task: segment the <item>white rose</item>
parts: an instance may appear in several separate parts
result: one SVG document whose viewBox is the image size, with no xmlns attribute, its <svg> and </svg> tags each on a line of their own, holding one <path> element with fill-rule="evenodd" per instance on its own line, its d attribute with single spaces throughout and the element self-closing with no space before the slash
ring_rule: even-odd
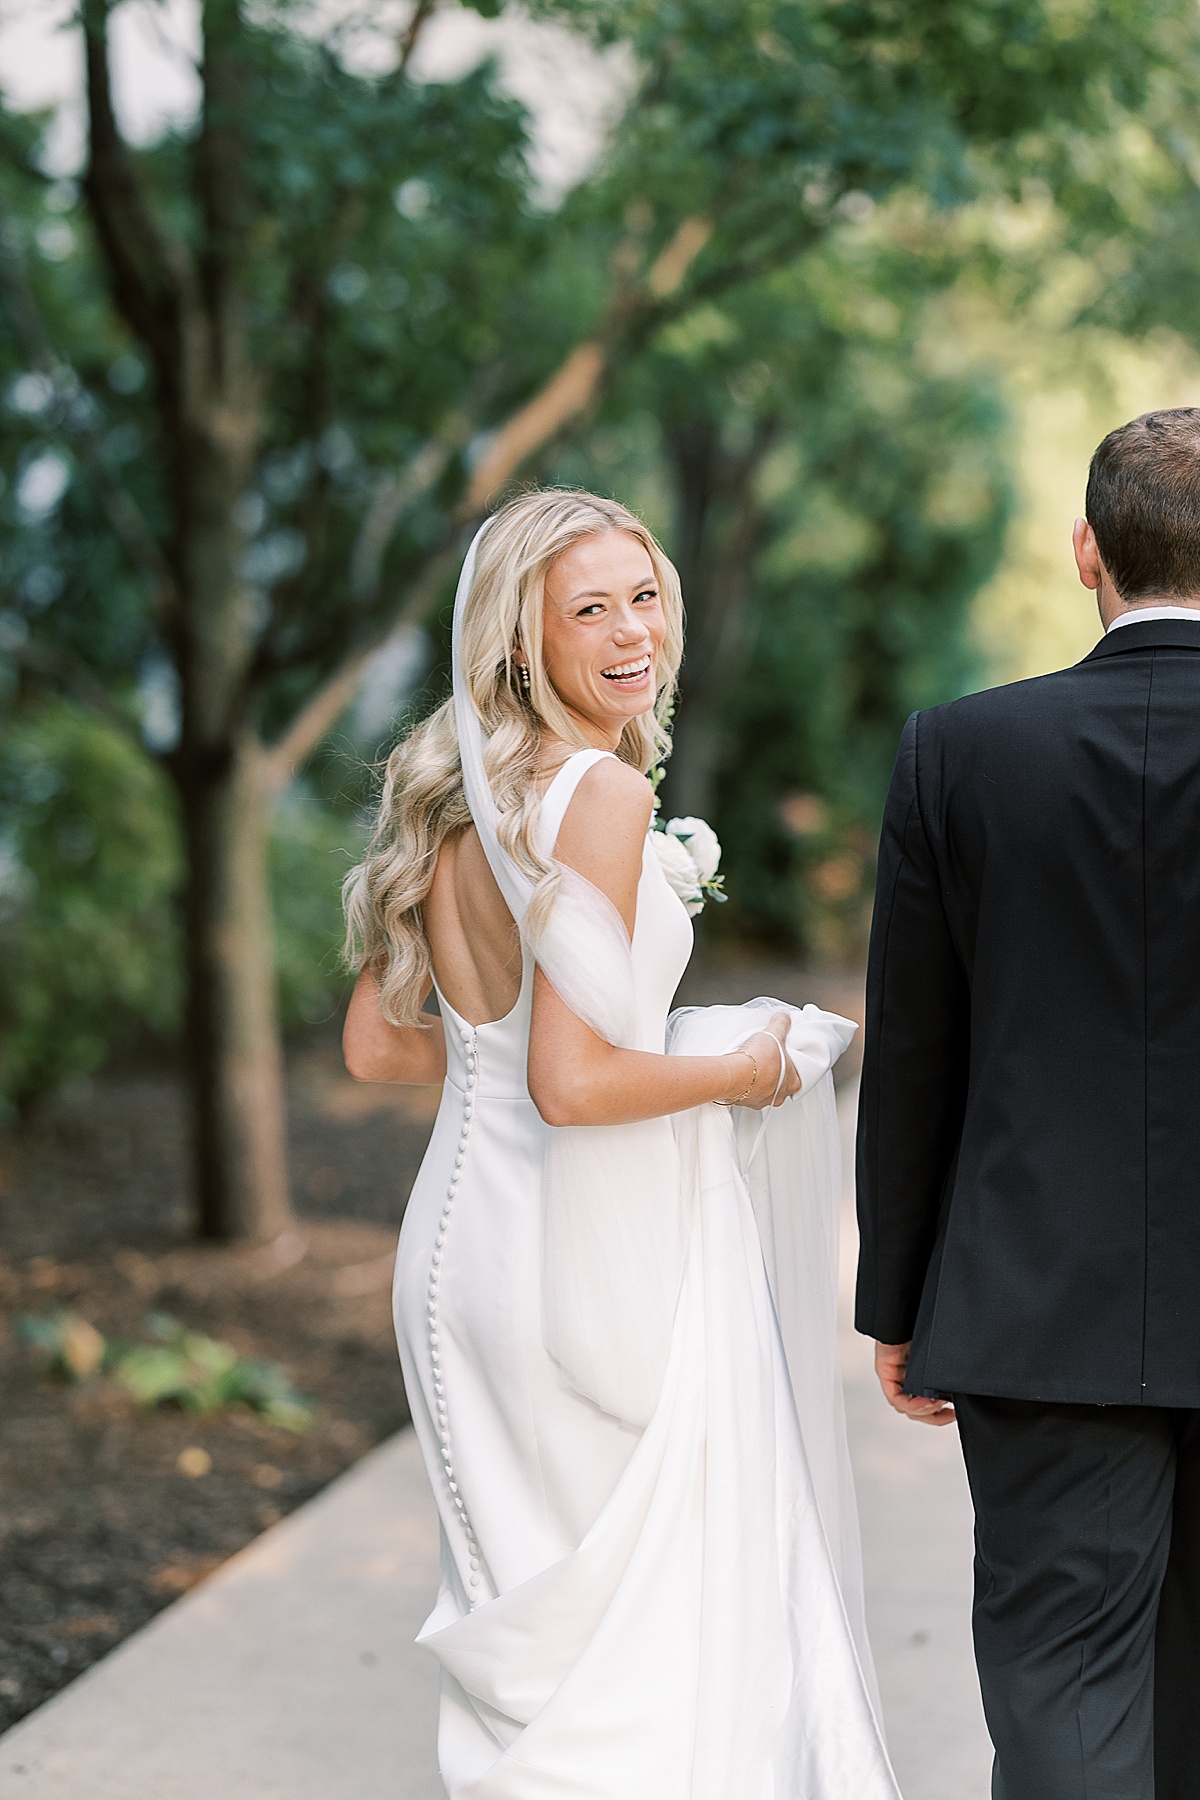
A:
<svg viewBox="0 0 1200 1800">
<path fill-rule="evenodd" d="M 691 916 L 702 910 L 703 900 L 700 889 L 700 876 L 695 862 L 687 847 L 679 838 L 664 831 L 652 830 L 649 835 L 650 841 L 668 883 Z"/>
<path fill-rule="evenodd" d="M 714 831 L 704 820 L 693 817 L 671 819 L 666 826 L 666 833 L 684 842 L 698 872 L 701 883 L 711 881 L 716 875 L 721 860 L 721 846 Z"/>
</svg>

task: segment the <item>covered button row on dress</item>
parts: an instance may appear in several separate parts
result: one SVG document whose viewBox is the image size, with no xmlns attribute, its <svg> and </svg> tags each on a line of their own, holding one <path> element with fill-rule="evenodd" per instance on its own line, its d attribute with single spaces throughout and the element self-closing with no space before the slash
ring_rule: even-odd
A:
<svg viewBox="0 0 1200 1800">
<path fill-rule="evenodd" d="M 467 1543 L 471 1608 L 478 1604 L 481 1578 L 481 1560 L 477 1541 L 459 1486 L 453 1459 L 442 1365 L 438 1316 L 439 1289 L 445 1244 L 461 1177 L 473 1117 L 478 1058 L 476 1034 L 473 1028 L 463 1027 L 461 1031 L 465 1054 L 466 1074 L 462 1123 L 451 1176 L 439 1221 L 430 1271 L 427 1306 L 428 1332 L 437 1433 L 446 1483 Z"/>
</svg>

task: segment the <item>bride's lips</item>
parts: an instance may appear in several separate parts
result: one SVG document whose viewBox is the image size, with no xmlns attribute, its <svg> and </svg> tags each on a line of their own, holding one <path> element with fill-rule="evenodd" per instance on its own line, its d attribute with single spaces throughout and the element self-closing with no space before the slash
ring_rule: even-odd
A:
<svg viewBox="0 0 1200 1800">
<path fill-rule="evenodd" d="M 612 685 L 629 690 L 637 689 L 646 684 L 650 676 L 653 660 L 650 652 L 622 663 L 613 665 L 600 671 L 602 677 Z"/>
</svg>

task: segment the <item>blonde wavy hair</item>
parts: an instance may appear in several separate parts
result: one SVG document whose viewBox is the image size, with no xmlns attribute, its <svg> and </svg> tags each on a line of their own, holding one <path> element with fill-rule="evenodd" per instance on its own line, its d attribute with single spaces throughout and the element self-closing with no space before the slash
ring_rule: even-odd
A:
<svg viewBox="0 0 1200 1800">
<path fill-rule="evenodd" d="M 683 649 L 683 608 L 678 573 L 647 526 L 622 504 L 584 492 L 535 490 L 509 502 L 494 515 L 478 546 L 475 571 L 462 618 L 462 661 L 466 685 L 486 733 L 485 766 L 500 816 L 498 830 L 503 847 L 535 884 L 528 922 L 534 935 L 553 901 L 559 873 L 536 849 L 536 828 L 541 792 L 535 780 L 543 741 L 548 735 L 578 748 L 590 747 L 549 681 L 542 656 L 546 574 L 555 560 L 580 539 L 611 531 L 627 532 L 645 547 L 654 570 L 666 621 L 666 634 L 658 659 L 655 705 L 626 723 L 616 754 L 643 774 L 669 753 L 668 719 Z M 428 1025 L 420 1009 L 432 972 L 422 915 L 441 845 L 472 823 L 463 785 L 452 698 L 409 732 L 388 757 L 375 829 L 364 858 L 348 875 L 342 890 L 347 922 L 345 958 L 352 969 L 370 965 L 379 984 L 381 1011 L 396 1026 Z M 529 667 L 529 689 L 522 693 L 517 654 Z"/>
</svg>

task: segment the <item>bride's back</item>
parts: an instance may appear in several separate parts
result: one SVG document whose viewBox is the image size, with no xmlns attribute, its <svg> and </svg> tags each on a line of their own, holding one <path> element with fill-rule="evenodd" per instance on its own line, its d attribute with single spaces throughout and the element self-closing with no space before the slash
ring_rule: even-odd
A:
<svg viewBox="0 0 1200 1800">
<path fill-rule="evenodd" d="M 522 958 L 519 934 L 489 866 L 474 825 L 441 844 L 429 893 L 422 907 L 423 924 L 438 987 L 456 1013 L 473 1025 L 502 1019 L 516 1004 L 522 981 Z"/>
</svg>

